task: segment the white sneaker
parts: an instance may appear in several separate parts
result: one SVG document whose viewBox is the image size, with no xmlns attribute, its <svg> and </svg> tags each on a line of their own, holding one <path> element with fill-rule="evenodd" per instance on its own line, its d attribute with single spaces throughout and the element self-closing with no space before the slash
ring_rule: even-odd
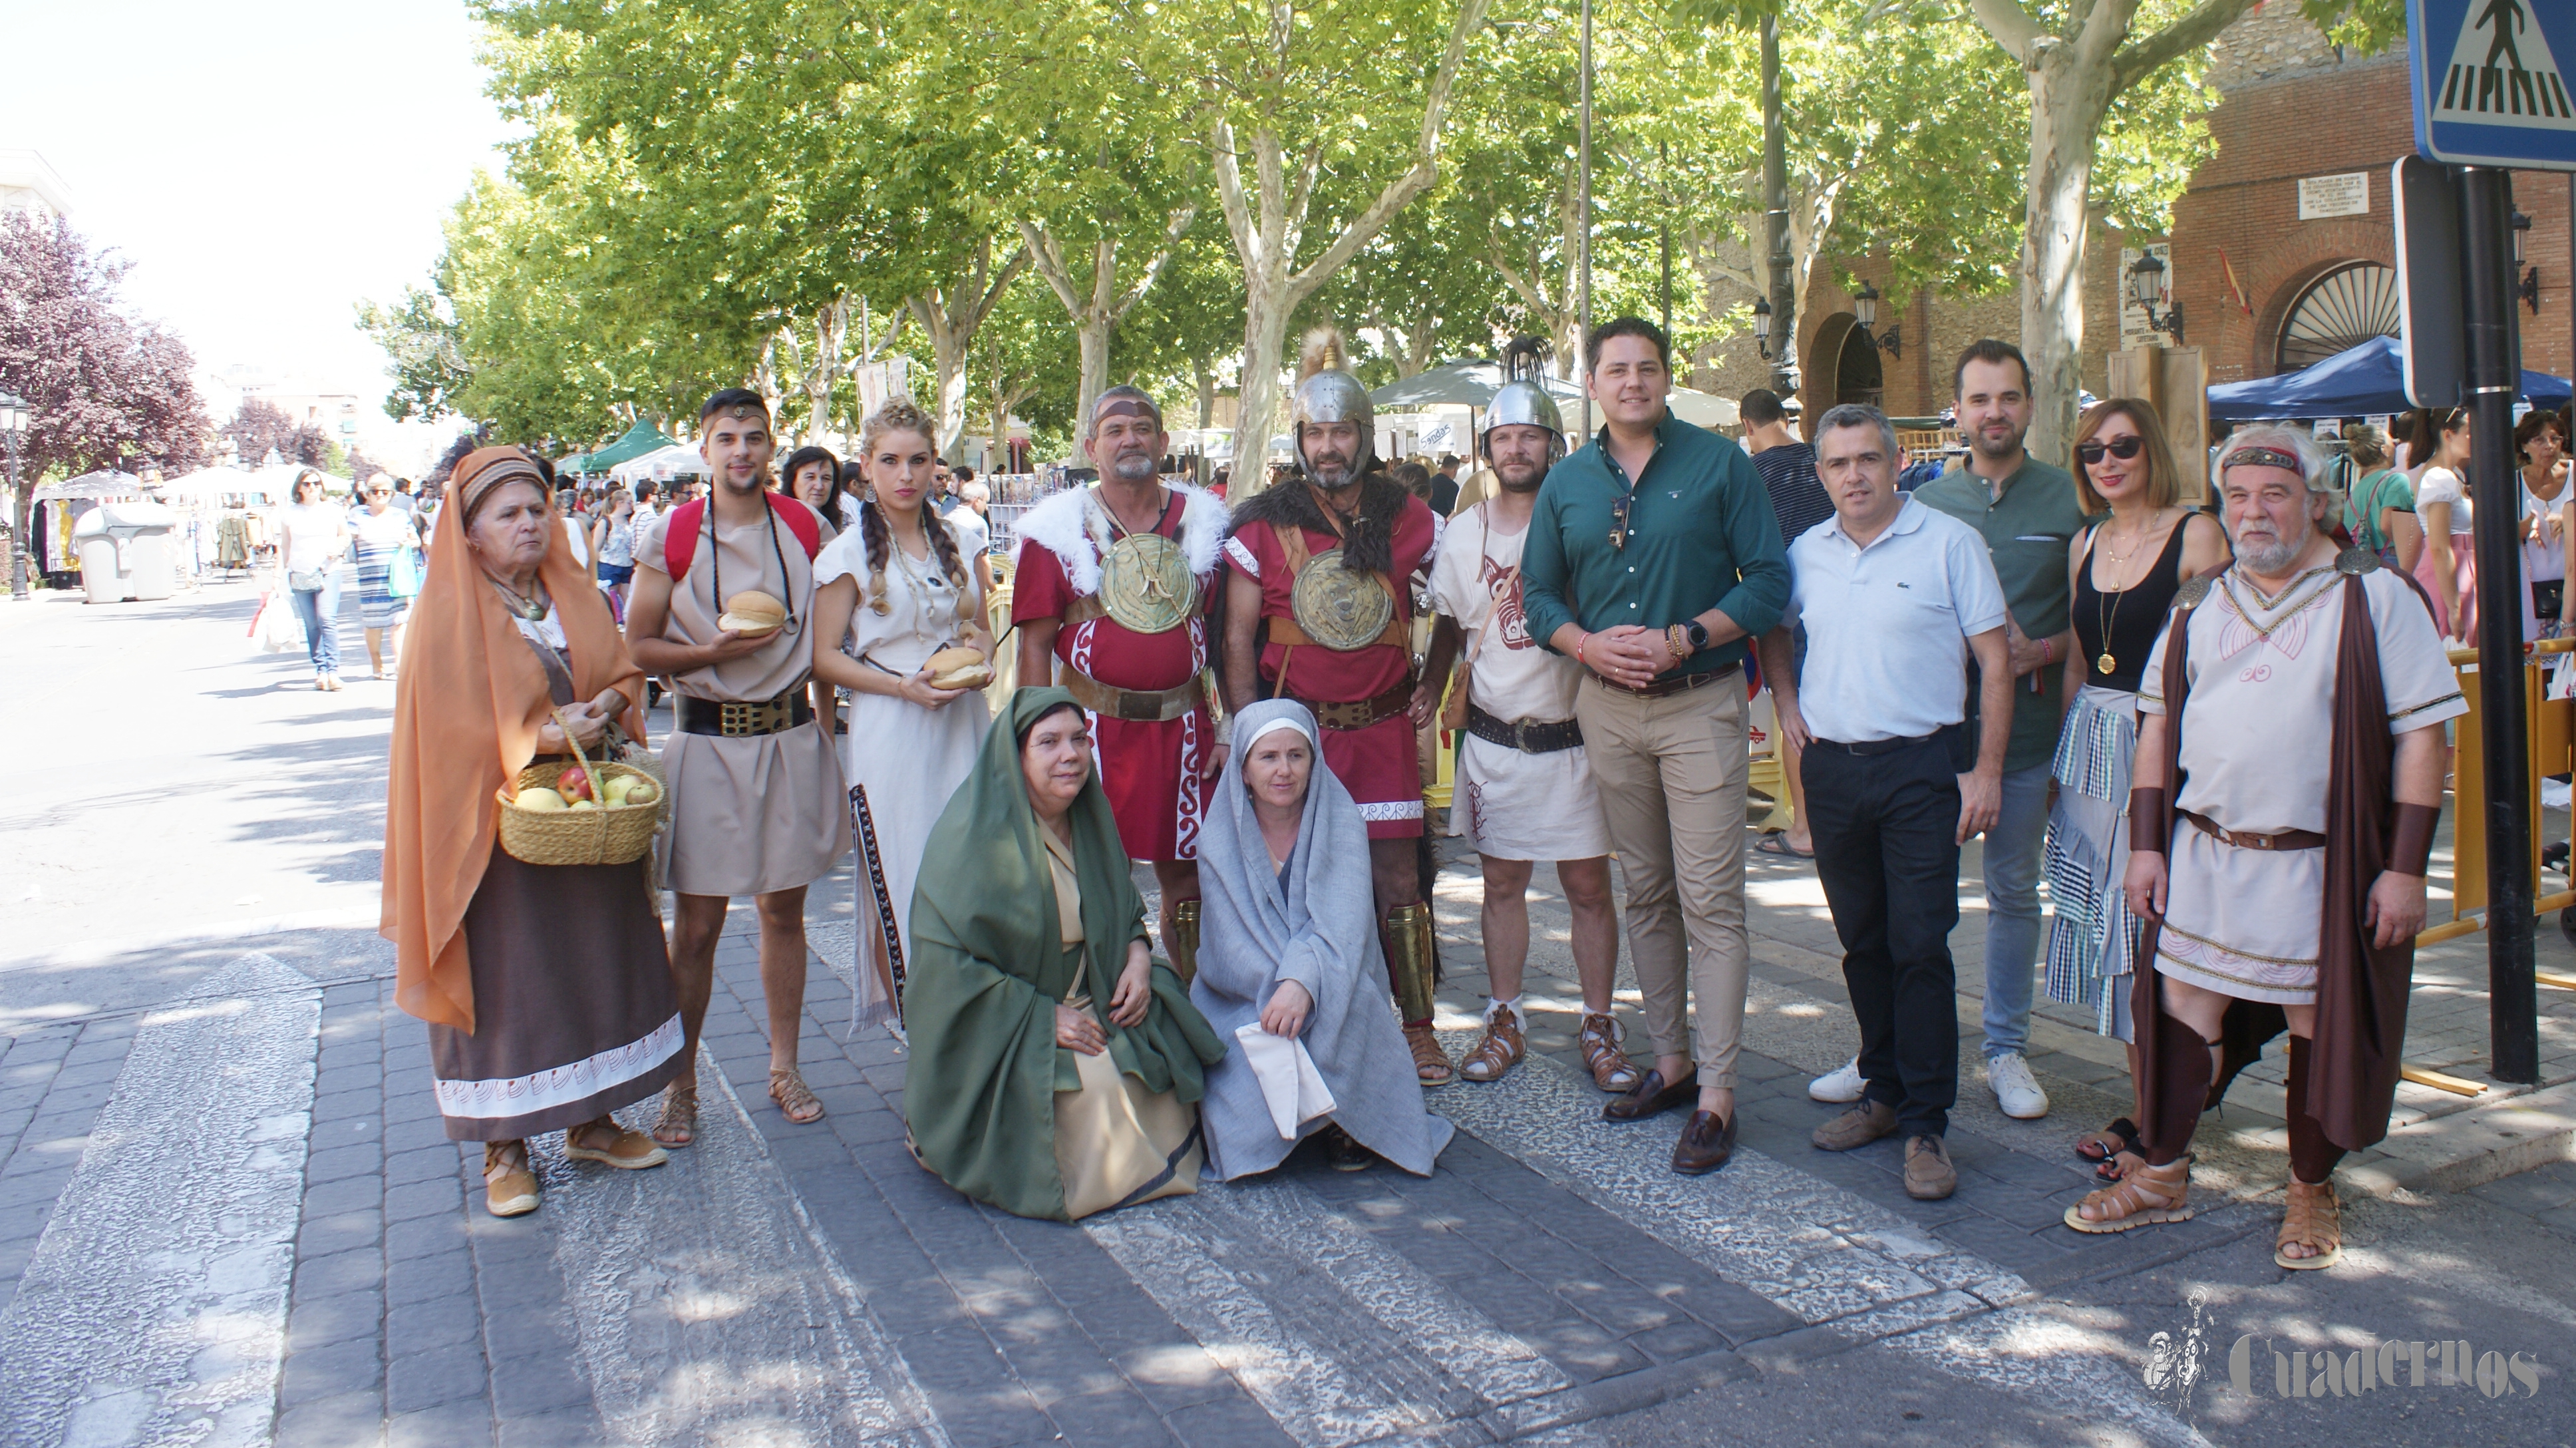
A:
<svg viewBox="0 0 2576 1448">
<path fill-rule="evenodd" d="M 1860 1100 L 1866 1089 L 1866 1079 L 1861 1075 L 1856 1055 L 1849 1063 L 1835 1071 L 1812 1080 L 1808 1089 L 1812 1100 L 1829 1103 L 1851 1103 Z"/>
<path fill-rule="evenodd" d="M 2009 1117 L 2026 1120 L 2044 1117 L 2049 1109 L 2048 1097 L 2036 1082 L 2023 1055 L 2019 1053 L 2005 1053 L 1987 1058 L 1987 1082 L 1995 1093 L 2001 1110 Z"/>
</svg>

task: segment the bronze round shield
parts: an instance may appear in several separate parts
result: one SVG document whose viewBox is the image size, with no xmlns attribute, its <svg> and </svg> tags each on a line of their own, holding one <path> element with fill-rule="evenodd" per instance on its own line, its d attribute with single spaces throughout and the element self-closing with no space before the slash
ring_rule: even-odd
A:
<svg viewBox="0 0 2576 1448">
<path fill-rule="evenodd" d="M 1100 592 L 1107 615 L 1133 633 L 1158 634 L 1180 626 L 1191 614 L 1197 602 L 1197 582 L 1181 549 L 1172 540 L 1156 534 L 1128 534 L 1111 547 L 1104 556 Z"/>
<path fill-rule="evenodd" d="M 1341 565 L 1342 550 L 1338 548 L 1317 555 L 1296 575 L 1291 599 L 1296 625 L 1318 644 L 1337 651 L 1351 651 L 1376 643 L 1393 617 L 1394 601 L 1375 575 L 1351 571 Z"/>
</svg>

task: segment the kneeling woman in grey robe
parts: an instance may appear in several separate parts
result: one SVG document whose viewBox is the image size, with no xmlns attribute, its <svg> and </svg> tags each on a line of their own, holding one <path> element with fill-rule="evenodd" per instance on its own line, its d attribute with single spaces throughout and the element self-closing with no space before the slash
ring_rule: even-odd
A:
<svg viewBox="0 0 2576 1448">
<path fill-rule="evenodd" d="M 1204 913 L 1192 1001 L 1228 1043 L 1228 1056 L 1207 1071 L 1203 1109 L 1209 1174 L 1230 1180 L 1278 1167 L 1302 1137 L 1332 1125 L 1357 1144 L 1337 1143 L 1335 1166 L 1365 1166 L 1364 1148 L 1417 1175 L 1427 1175 L 1455 1128 L 1425 1110 L 1417 1071 L 1391 1008 L 1388 978 L 1375 925 L 1367 826 L 1346 788 L 1319 760 L 1316 724 L 1307 708 L 1287 700 L 1252 704 L 1237 715 L 1224 778 L 1209 801 L 1198 847 Z M 1301 1040 L 1336 1107 L 1284 1134 L 1235 1033 L 1255 1022 L 1270 1035 Z"/>
</svg>

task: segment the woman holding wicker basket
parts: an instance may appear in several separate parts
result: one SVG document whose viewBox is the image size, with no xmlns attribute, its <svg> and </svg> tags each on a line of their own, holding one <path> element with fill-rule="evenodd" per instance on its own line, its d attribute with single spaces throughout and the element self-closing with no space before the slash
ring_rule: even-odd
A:
<svg viewBox="0 0 2576 1448">
<path fill-rule="evenodd" d="M 536 464 L 520 449 L 481 448 L 457 465 L 412 620 L 398 687 L 391 753 L 381 932 L 398 945 L 398 1004 L 429 1025 L 435 1090 L 450 1139 L 486 1142 L 487 1209 L 503 1217 L 535 1210 L 538 1185 L 526 1138 L 563 1128 L 566 1158 L 631 1169 L 661 1165 L 665 1151 L 608 1113 L 657 1093 L 681 1068 L 682 1028 L 646 856 L 607 841 L 650 834 L 634 805 L 540 814 L 529 806 L 608 791 L 618 731 L 640 740 L 643 682 L 601 594 L 573 558 Z M 575 767 L 599 785 L 560 778 Z M 565 786 L 565 793 L 537 790 L 539 779 Z"/>
</svg>

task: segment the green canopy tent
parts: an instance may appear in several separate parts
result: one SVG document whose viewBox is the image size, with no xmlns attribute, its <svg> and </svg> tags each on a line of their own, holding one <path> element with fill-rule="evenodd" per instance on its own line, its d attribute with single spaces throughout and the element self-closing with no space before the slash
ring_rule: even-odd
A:
<svg viewBox="0 0 2576 1448">
<path fill-rule="evenodd" d="M 557 463 L 559 471 L 588 475 L 605 473 L 618 464 L 664 448 L 676 446 L 677 442 L 663 433 L 649 421 L 639 419 L 622 438 L 595 451 L 566 458 Z"/>
</svg>

